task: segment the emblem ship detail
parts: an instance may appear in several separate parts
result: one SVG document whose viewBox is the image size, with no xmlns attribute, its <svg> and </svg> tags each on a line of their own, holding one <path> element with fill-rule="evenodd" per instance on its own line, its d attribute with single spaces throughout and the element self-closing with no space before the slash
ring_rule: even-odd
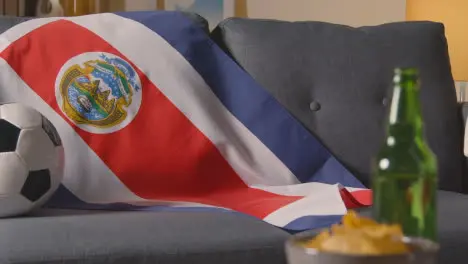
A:
<svg viewBox="0 0 468 264">
<path fill-rule="evenodd" d="M 99 112 L 103 112 L 107 115 L 111 113 L 114 109 L 116 105 L 115 103 L 115 99 L 109 99 L 110 91 L 108 90 L 104 91 L 100 91 L 99 86 L 100 80 L 96 80 L 89 84 L 87 83 L 81 83 L 77 82 L 75 83 L 76 87 L 80 89 L 84 93 L 89 96 L 82 95 L 78 96 L 78 103 L 86 110 L 84 111 L 90 112 L 94 105 L 96 108 Z M 92 102 L 90 99 L 88 98 L 92 98 Z"/>
</svg>

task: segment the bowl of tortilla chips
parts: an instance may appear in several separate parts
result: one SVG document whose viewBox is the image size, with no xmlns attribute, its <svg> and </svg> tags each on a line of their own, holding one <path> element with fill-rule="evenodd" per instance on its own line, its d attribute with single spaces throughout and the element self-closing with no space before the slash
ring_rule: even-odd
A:
<svg viewBox="0 0 468 264">
<path fill-rule="evenodd" d="M 356 212 L 350 211 L 343 217 L 342 222 L 323 230 L 303 232 L 295 235 L 286 242 L 286 254 L 289 264 L 401 264 L 435 264 L 437 261 L 437 254 L 439 249 L 439 245 L 433 241 L 421 238 L 411 238 L 404 235 L 400 226 L 396 225 L 381 224 L 369 218 L 359 216 Z"/>
</svg>

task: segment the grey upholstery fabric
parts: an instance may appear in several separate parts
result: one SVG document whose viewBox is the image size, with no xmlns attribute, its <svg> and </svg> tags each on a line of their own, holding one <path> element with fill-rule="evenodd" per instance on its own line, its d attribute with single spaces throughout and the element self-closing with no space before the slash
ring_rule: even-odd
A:
<svg viewBox="0 0 468 264">
<path fill-rule="evenodd" d="M 18 219 L 0 219 L 0 263 L 38 263 L 42 264 L 69 263 L 230 263 L 254 263 L 285 264 L 283 244 L 290 234 L 246 216 L 231 213 L 117 212 L 59 210 L 43 209 L 30 217 Z M 439 213 L 439 237 L 441 244 L 440 263 L 464 263 L 468 256 L 468 225 L 466 225 L 468 218 L 468 196 L 449 192 L 440 191 L 438 195 Z M 360 210 L 363 215 L 371 215 L 371 208 Z"/>
<path fill-rule="evenodd" d="M 430 22 L 408 22 L 394 23 L 378 26 L 355 28 L 346 26 L 320 22 L 287 22 L 268 20 L 233 18 L 221 23 L 212 34 L 217 43 L 227 51 L 232 57 L 314 134 L 361 180 L 368 185 L 371 171 L 371 160 L 378 150 L 384 138 L 384 128 L 389 106 L 393 68 L 398 67 L 417 67 L 421 70 L 422 88 L 422 103 L 424 120 L 429 143 L 439 160 L 440 189 L 461 191 L 463 180 L 463 166 L 461 129 L 443 25 Z"/>
<path fill-rule="evenodd" d="M 468 258 L 468 224 L 467 226 L 468 218 L 468 196 L 454 193 L 444 192 L 439 192 L 440 197 L 438 201 L 439 207 L 439 239 L 441 244 L 440 261 L 439 263 L 465 263 Z"/>
<path fill-rule="evenodd" d="M 283 243 L 288 236 L 286 232 L 255 219 L 231 213 L 127 212 L 89 212 L 49 210 L 41 212 L 40 216 L 32 217 L 0 220 L 0 263 L 44 264 L 71 263 L 119 264 L 190 263 L 194 264 L 217 263 L 229 264 L 248 263 L 255 264 L 259 263 L 284 264 Z"/>
</svg>

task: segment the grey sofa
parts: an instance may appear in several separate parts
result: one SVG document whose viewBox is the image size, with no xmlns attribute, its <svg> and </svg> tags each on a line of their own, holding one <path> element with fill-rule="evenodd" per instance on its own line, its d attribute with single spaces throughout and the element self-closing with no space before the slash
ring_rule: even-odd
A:
<svg viewBox="0 0 468 264">
<path fill-rule="evenodd" d="M 422 74 L 422 98 L 426 128 L 430 144 L 440 159 L 439 219 L 441 248 L 441 263 L 465 263 L 468 255 L 468 196 L 461 193 L 467 191 L 465 165 L 462 153 L 462 136 L 463 122 L 459 106 L 456 101 L 443 26 L 429 22 L 396 23 L 373 27 L 356 28 L 319 22 L 292 23 L 267 20 L 227 19 L 212 32 L 213 40 L 283 104 L 367 185 L 370 180 L 370 163 L 384 136 L 384 117 L 388 108 L 390 83 L 393 66 L 418 66 Z M 255 263 L 285 264 L 283 243 L 291 234 L 250 217 L 235 213 L 191 212 L 116 212 L 43 209 L 27 217 L 0 220 L 0 263 L 199 263 Z M 4 30 L 21 20 L 16 18 L 1 18 L 0 29 Z M 190 16 L 202 27 L 207 25 L 200 17 Z M 362 214 L 369 214 L 371 209 L 363 209 Z"/>
</svg>

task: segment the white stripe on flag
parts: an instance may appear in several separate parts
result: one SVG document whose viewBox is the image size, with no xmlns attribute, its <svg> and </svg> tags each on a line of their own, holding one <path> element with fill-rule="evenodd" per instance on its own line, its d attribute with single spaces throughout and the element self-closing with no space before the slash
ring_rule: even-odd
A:
<svg viewBox="0 0 468 264">
<path fill-rule="evenodd" d="M 69 188 L 77 197 L 87 202 L 94 203 L 102 203 L 120 201 L 142 202 L 146 201 L 133 193 L 112 173 L 104 163 L 75 132 L 70 125 L 34 92 L 15 72 L 4 59 L 0 58 L 0 99 L 0 103 L 17 102 L 23 103 L 36 109 L 49 119 L 56 127 L 60 134 L 65 152 L 65 170 L 63 184 Z"/>
<path fill-rule="evenodd" d="M 102 14 L 80 17 L 72 17 L 67 19 L 90 30 L 108 42 L 133 62 L 188 119 L 216 146 L 223 156 L 243 180 L 247 184 L 282 185 L 293 184 L 299 182 L 290 170 L 254 135 L 236 118 L 229 112 L 210 89 L 203 79 L 184 57 L 160 36 L 140 23 L 114 14 Z M 135 41 L 125 41 L 130 39 Z"/>
<path fill-rule="evenodd" d="M 274 186 L 253 185 L 250 187 L 263 190 L 273 193 L 281 195 L 292 196 L 304 196 L 323 193 L 324 192 L 336 192 L 337 188 L 340 189 L 341 185 L 337 184 L 330 184 L 315 182 L 311 182 L 307 183 L 297 184 L 292 185 Z"/>
<path fill-rule="evenodd" d="M 265 221 L 274 225 L 280 226 L 284 226 L 299 218 L 306 216 L 316 216 L 339 215 L 346 214 L 347 210 L 341 198 L 339 185 L 331 185 L 319 183 L 305 183 L 303 184 L 284 186 L 268 186 L 262 187 L 258 186 L 252 187 L 277 194 L 295 196 L 305 196 L 304 198 L 283 207 L 273 212 L 264 218 Z"/>
<path fill-rule="evenodd" d="M 345 189 L 350 192 L 359 191 L 368 190 L 370 189 L 363 188 L 347 187 L 340 185 L 340 187 Z"/>
</svg>

